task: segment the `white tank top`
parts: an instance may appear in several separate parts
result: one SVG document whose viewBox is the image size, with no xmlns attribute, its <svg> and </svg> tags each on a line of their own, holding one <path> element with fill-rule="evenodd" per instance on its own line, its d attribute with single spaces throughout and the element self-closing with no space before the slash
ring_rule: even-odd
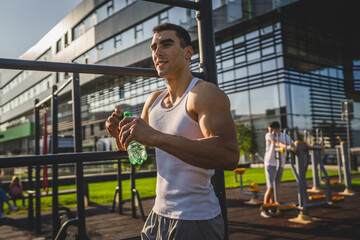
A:
<svg viewBox="0 0 360 240">
<path fill-rule="evenodd" d="M 159 215 L 175 219 L 188 220 L 207 220 L 215 217 L 220 214 L 221 210 L 218 200 L 213 190 L 210 180 L 214 173 L 214 170 L 200 168 L 190 165 L 179 159 L 165 152 L 160 149 L 156 148 L 157 174 L 157 181 L 155 205 L 152 210 Z M 157 130 L 167 134 L 182 136 L 191 139 L 198 139 L 204 137 L 200 129 L 198 122 L 194 121 L 188 114 L 186 110 L 186 104 L 189 92 L 200 79 L 194 77 L 184 94 L 177 104 L 170 108 L 163 108 L 161 104 L 168 93 L 168 89 L 161 93 L 152 106 L 149 113 L 149 124 Z"/>
</svg>

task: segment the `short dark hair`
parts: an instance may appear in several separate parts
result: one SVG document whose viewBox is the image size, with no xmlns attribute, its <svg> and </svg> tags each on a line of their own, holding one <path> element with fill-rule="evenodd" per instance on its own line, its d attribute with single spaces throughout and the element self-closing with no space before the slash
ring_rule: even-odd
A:
<svg viewBox="0 0 360 240">
<path fill-rule="evenodd" d="M 268 126 L 269 127 L 276 129 L 280 129 L 280 123 L 277 121 L 273 121 L 269 123 Z"/>
<path fill-rule="evenodd" d="M 188 46 L 191 46 L 191 39 L 189 33 L 182 27 L 178 25 L 165 22 L 167 23 L 162 23 L 158 25 L 153 28 L 153 34 L 158 33 L 162 31 L 171 30 L 175 31 L 176 35 L 180 40 L 180 45 L 183 49 L 184 48 Z"/>
</svg>

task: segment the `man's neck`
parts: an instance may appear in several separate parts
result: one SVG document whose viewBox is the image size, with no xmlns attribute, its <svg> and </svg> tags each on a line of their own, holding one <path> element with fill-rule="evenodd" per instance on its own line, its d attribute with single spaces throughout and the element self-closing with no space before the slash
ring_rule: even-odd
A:
<svg viewBox="0 0 360 240">
<path fill-rule="evenodd" d="M 168 101 L 173 104 L 179 99 L 182 97 L 189 85 L 191 81 L 194 77 L 191 73 L 191 72 L 186 73 L 188 74 L 183 74 L 183 75 L 176 78 L 166 78 L 166 82 L 168 91 L 169 92 Z"/>
</svg>

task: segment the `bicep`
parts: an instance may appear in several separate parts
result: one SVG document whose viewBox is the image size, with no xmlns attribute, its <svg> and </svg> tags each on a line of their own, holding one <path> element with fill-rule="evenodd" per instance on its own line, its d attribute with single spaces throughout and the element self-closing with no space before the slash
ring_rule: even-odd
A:
<svg viewBox="0 0 360 240">
<path fill-rule="evenodd" d="M 220 137 L 225 140 L 233 140 L 236 136 L 235 125 L 230 112 L 230 102 L 226 95 L 222 92 L 218 91 L 213 91 L 210 97 L 206 95 L 203 99 L 198 99 L 197 106 L 198 121 L 202 132 L 205 137 Z M 214 98 L 217 101 L 213 101 Z"/>
</svg>

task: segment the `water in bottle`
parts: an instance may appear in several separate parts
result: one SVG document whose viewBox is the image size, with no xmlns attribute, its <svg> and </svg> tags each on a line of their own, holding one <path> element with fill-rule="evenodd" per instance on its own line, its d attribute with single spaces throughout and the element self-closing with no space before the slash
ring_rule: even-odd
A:
<svg viewBox="0 0 360 240">
<path fill-rule="evenodd" d="M 145 146 L 136 141 L 132 141 L 128 146 L 127 150 L 128 154 L 129 160 L 132 164 L 137 164 L 135 163 L 142 164 L 147 158 L 147 154 Z M 130 117 L 132 116 L 131 112 L 127 111 L 123 113 L 122 113 L 120 117 L 118 118 L 121 120 L 125 117 Z"/>
</svg>

